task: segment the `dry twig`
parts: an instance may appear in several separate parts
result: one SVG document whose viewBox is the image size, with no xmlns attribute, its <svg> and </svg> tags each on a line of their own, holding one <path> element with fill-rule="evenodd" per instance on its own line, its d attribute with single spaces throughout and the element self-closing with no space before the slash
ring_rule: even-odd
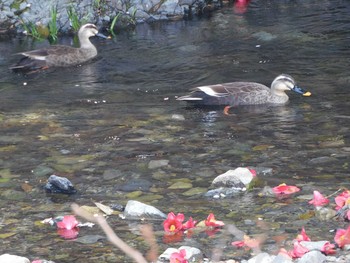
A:
<svg viewBox="0 0 350 263">
<path fill-rule="evenodd" d="M 108 224 L 104 217 L 99 215 L 95 216 L 92 215 L 88 212 L 80 207 L 76 204 L 72 204 L 71 207 L 74 213 L 79 216 L 84 218 L 89 221 L 93 222 L 99 225 L 105 233 L 110 242 L 114 245 L 120 249 L 127 255 L 135 260 L 135 262 L 140 263 L 147 263 L 147 261 L 139 251 L 131 247 L 118 237 L 113 230 Z"/>
</svg>

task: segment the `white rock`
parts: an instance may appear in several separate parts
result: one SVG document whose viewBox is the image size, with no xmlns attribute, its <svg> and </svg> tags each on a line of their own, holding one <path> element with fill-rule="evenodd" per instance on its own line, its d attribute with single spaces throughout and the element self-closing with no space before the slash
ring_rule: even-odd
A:
<svg viewBox="0 0 350 263">
<path fill-rule="evenodd" d="M 1 256 L 0 254 L 0 263 L 30 263 L 30 260 L 24 257 L 19 256 L 15 255 L 6 254 L 2 254 Z"/>
<path fill-rule="evenodd" d="M 247 187 L 252 180 L 253 179 L 253 175 L 248 168 L 239 167 L 233 170 L 229 170 L 223 174 L 222 174 L 218 176 L 213 180 L 212 184 L 214 187 L 223 186 L 228 187 L 235 186 L 239 186 L 237 185 L 242 184 Z"/>
<path fill-rule="evenodd" d="M 129 200 L 125 208 L 123 215 L 125 219 L 146 219 L 148 218 L 163 219 L 167 217 L 166 214 L 165 214 L 158 209 L 152 206 L 133 200 Z"/>
</svg>

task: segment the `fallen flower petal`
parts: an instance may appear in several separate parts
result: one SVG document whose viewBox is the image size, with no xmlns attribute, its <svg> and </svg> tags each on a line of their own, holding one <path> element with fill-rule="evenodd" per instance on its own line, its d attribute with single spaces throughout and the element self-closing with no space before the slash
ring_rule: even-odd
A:
<svg viewBox="0 0 350 263">
<path fill-rule="evenodd" d="M 304 227 L 302 227 L 302 229 L 300 233 L 300 234 L 297 235 L 296 240 L 300 242 L 301 241 L 311 241 L 311 240 L 306 233 Z"/>
<path fill-rule="evenodd" d="M 171 232 L 175 233 L 181 231 L 183 226 L 182 223 L 184 220 L 184 216 L 182 213 L 178 213 L 176 216 L 173 212 L 170 212 L 167 217 L 167 218 L 163 223 L 164 231 L 167 232 Z"/>
<path fill-rule="evenodd" d="M 329 199 L 325 198 L 319 191 L 313 191 L 314 198 L 310 201 L 309 200 L 309 204 L 311 204 L 315 206 L 315 207 L 327 205 L 330 202 Z"/>
<path fill-rule="evenodd" d="M 170 255 L 170 263 L 188 263 L 187 259 L 186 258 L 186 251 L 185 249 L 181 249 L 181 250 L 178 251 L 180 252 L 175 252 Z"/>
<path fill-rule="evenodd" d="M 256 248 L 260 246 L 260 241 L 258 239 L 250 238 L 249 236 L 245 235 L 244 234 L 243 241 L 235 241 L 231 243 L 232 245 L 240 248 L 241 247 L 248 246 L 246 247 L 253 249 L 251 248 Z"/>
<path fill-rule="evenodd" d="M 236 247 L 239 248 L 244 247 L 245 246 L 245 242 L 243 241 L 235 241 L 231 243 L 231 245 Z"/>
<path fill-rule="evenodd" d="M 182 229 L 185 230 L 189 229 L 194 228 L 196 223 L 198 222 L 196 221 L 194 221 L 191 216 L 188 221 L 182 225 Z"/>
<path fill-rule="evenodd" d="M 221 227 L 225 225 L 222 221 L 220 221 L 216 220 L 214 214 L 212 213 L 210 213 L 205 221 L 205 225 L 209 227 Z"/>
<path fill-rule="evenodd" d="M 56 223 L 58 228 L 70 230 L 76 227 L 79 223 L 76 219 L 75 216 L 71 215 L 67 215 L 63 217 L 62 221 Z"/>
<path fill-rule="evenodd" d="M 331 242 L 326 242 L 321 249 L 321 253 L 322 252 L 327 255 L 331 254 L 335 254 L 336 253 L 335 246 L 336 245 L 329 243 Z"/>
<path fill-rule="evenodd" d="M 294 258 L 298 258 L 302 257 L 305 253 L 309 252 L 309 249 L 308 249 L 300 244 L 300 242 L 296 241 L 295 240 L 293 249 L 290 253 L 290 257 L 291 256 Z"/>
<path fill-rule="evenodd" d="M 277 195 L 287 195 L 295 193 L 301 190 L 299 188 L 295 186 L 289 186 L 284 183 L 272 188 L 273 192 Z"/>
</svg>

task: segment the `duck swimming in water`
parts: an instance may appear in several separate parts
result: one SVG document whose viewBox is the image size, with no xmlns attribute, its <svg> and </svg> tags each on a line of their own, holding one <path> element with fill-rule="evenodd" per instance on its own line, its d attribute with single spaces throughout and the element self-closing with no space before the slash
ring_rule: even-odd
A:
<svg viewBox="0 0 350 263">
<path fill-rule="evenodd" d="M 177 98 L 177 100 L 185 101 L 201 106 L 219 106 L 219 105 L 231 107 L 241 105 L 251 105 L 270 104 L 281 105 L 287 103 L 289 99 L 288 95 L 284 92 L 290 90 L 303 95 L 304 96 L 311 96 L 310 92 L 305 91 L 296 85 L 296 83 L 292 77 L 286 74 L 281 74 L 274 79 L 270 88 L 262 84 L 253 82 L 235 82 L 220 84 L 197 87 L 188 95 Z"/>
<path fill-rule="evenodd" d="M 85 62 L 93 58 L 97 55 L 97 51 L 96 47 L 92 44 L 89 38 L 93 36 L 98 36 L 104 38 L 109 38 L 99 33 L 97 27 L 93 24 L 85 24 L 80 28 L 78 32 L 78 36 L 80 44 L 80 48 L 75 48 L 70 46 L 58 45 L 54 45 L 50 47 L 31 51 L 19 53 L 24 56 L 15 66 L 9 68 L 15 71 L 30 72 L 46 69 L 52 67 L 66 67 L 80 64 Z"/>
</svg>

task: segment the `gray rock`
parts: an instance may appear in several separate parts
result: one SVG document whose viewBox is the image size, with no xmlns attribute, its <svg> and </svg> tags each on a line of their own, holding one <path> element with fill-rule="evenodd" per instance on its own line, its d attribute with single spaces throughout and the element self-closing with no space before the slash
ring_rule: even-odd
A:
<svg viewBox="0 0 350 263">
<path fill-rule="evenodd" d="M 272 255 L 268 255 L 270 254 L 263 252 L 265 253 L 260 253 L 254 257 L 248 260 L 247 262 L 250 263 L 272 263 L 274 259 L 277 256 Z"/>
<path fill-rule="evenodd" d="M 77 192 L 73 185 L 68 179 L 64 177 L 60 177 L 55 175 L 51 175 L 48 180 L 48 182 L 45 186 L 45 190 L 50 193 L 58 193 L 69 194 L 73 194 Z"/>
<path fill-rule="evenodd" d="M 289 258 L 285 255 L 279 253 L 273 260 L 271 263 L 292 263 L 293 261 L 293 260 Z"/>
<path fill-rule="evenodd" d="M 0 256 L 0 262 L 3 263 L 30 263 L 30 260 L 27 258 L 15 255 L 7 254 L 3 254 L 1 255 Z"/>
<path fill-rule="evenodd" d="M 169 160 L 151 160 L 148 165 L 149 170 L 150 169 L 152 169 L 161 168 L 159 167 L 167 166 L 169 162 Z"/>
<path fill-rule="evenodd" d="M 129 200 L 125 208 L 123 215 L 125 219 L 141 219 L 145 218 L 156 219 L 164 219 L 168 216 L 162 212 L 158 209 L 152 206 L 133 200 Z"/>
<path fill-rule="evenodd" d="M 298 263 L 320 263 L 325 262 L 327 257 L 319 251 L 313 250 L 303 255 L 297 262 Z"/>
</svg>

